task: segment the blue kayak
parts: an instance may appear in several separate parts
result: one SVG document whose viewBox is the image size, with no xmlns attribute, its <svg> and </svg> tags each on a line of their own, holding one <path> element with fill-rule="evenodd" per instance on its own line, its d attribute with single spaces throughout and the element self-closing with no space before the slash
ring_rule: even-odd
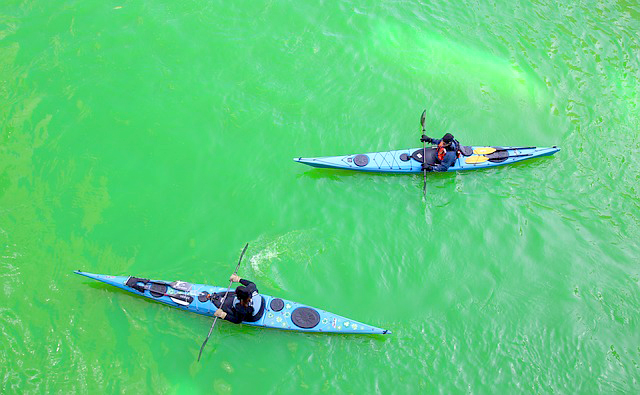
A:
<svg viewBox="0 0 640 395">
<path fill-rule="evenodd" d="M 349 334 L 390 334 L 390 331 L 365 324 L 328 312 L 287 300 L 261 294 L 262 302 L 255 322 L 243 322 L 243 324 L 270 328 L 308 332 L 340 333 Z M 228 288 L 201 284 L 193 284 L 180 281 L 170 282 L 133 277 L 94 274 L 80 271 L 73 272 L 171 306 L 203 315 L 212 316 L 217 309 L 214 303 L 218 304 Z M 234 297 L 233 289 L 227 297 Z"/>
<path fill-rule="evenodd" d="M 423 148 L 406 149 L 340 156 L 302 158 L 304 157 L 293 158 L 295 162 L 303 163 L 314 167 L 355 170 L 373 172 L 404 173 L 422 173 L 421 165 L 425 157 L 428 164 L 436 164 L 436 147 L 427 147 L 425 156 Z M 551 147 L 516 147 L 462 146 L 460 155 L 447 171 L 471 170 L 487 168 L 514 163 L 534 158 L 552 155 L 561 150 L 555 146 Z"/>
</svg>

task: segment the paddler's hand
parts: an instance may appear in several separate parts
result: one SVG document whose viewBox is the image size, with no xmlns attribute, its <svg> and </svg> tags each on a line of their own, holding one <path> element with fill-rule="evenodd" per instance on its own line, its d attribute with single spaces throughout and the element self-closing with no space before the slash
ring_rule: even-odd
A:
<svg viewBox="0 0 640 395">
<path fill-rule="evenodd" d="M 230 277 L 230 281 L 233 282 L 240 282 L 241 278 L 237 275 L 236 274 L 232 274 Z"/>
<path fill-rule="evenodd" d="M 420 141 L 423 142 L 430 142 L 431 138 L 430 138 L 424 134 L 421 137 Z"/>
<path fill-rule="evenodd" d="M 430 164 L 421 163 L 423 164 L 421 166 L 423 171 L 432 172 L 433 170 L 433 166 Z"/>
<path fill-rule="evenodd" d="M 214 312 L 214 316 L 223 319 L 225 319 L 227 315 L 227 313 L 223 311 L 223 310 L 219 308 Z"/>
</svg>

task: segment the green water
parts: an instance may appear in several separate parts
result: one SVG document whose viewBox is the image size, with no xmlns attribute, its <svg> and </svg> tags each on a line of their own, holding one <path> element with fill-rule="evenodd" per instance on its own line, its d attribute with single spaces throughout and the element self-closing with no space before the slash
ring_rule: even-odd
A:
<svg viewBox="0 0 640 395">
<path fill-rule="evenodd" d="M 365 393 L 637 393 L 640 389 L 640 220 L 640 111 L 640 5 L 623 1 L 532 2 L 256 1 L 3 1 L 0 5 L 0 373 L 0 393 Z M 225 285 L 245 242 L 250 245 L 239 275 L 253 279 L 262 292 L 294 300 L 393 331 L 389 336 L 318 335 L 252 328 L 218 322 L 200 363 L 195 358 L 213 320 L 142 299 L 72 274 L 73 270 Z M 421 175 L 382 175 L 313 169 L 291 161 L 294 156 L 336 155 L 419 146 L 419 115 L 425 107 L 431 137 L 451 130 L 464 144 L 561 146 L 559 154 L 516 165 L 464 173 L 430 174 L 424 201 Z"/>
</svg>

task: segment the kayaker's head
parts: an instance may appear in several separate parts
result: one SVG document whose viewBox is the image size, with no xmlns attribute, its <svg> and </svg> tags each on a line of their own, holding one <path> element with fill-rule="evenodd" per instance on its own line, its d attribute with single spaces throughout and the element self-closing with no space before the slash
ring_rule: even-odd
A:
<svg viewBox="0 0 640 395">
<path fill-rule="evenodd" d="M 245 304 L 249 301 L 251 296 L 246 287 L 244 286 L 238 286 L 236 289 L 236 296 L 239 300 Z"/>
<path fill-rule="evenodd" d="M 446 145 L 450 145 L 453 141 L 454 140 L 454 136 L 450 133 L 447 133 L 443 136 L 442 140 Z"/>
</svg>

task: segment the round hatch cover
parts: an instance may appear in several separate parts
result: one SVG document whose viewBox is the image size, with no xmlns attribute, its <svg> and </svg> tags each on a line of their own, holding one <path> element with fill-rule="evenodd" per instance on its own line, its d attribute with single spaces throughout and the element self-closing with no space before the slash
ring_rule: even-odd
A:
<svg viewBox="0 0 640 395">
<path fill-rule="evenodd" d="M 365 166 L 369 163 L 369 159 L 367 155 L 361 154 L 354 156 L 354 162 L 357 166 L 361 167 Z"/>
<path fill-rule="evenodd" d="M 320 320 L 320 316 L 318 312 L 314 309 L 306 307 L 299 307 L 292 312 L 291 318 L 292 322 L 297 326 L 304 329 L 309 329 L 314 327 L 318 324 Z"/>
<path fill-rule="evenodd" d="M 205 291 L 202 291 L 198 296 L 198 300 L 203 303 L 207 302 L 209 299 L 209 293 Z"/>
<path fill-rule="evenodd" d="M 275 312 L 281 311 L 284 307 L 284 303 L 282 299 L 276 298 L 277 299 L 272 299 L 270 303 L 270 307 L 272 311 L 277 311 Z"/>
</svg>

